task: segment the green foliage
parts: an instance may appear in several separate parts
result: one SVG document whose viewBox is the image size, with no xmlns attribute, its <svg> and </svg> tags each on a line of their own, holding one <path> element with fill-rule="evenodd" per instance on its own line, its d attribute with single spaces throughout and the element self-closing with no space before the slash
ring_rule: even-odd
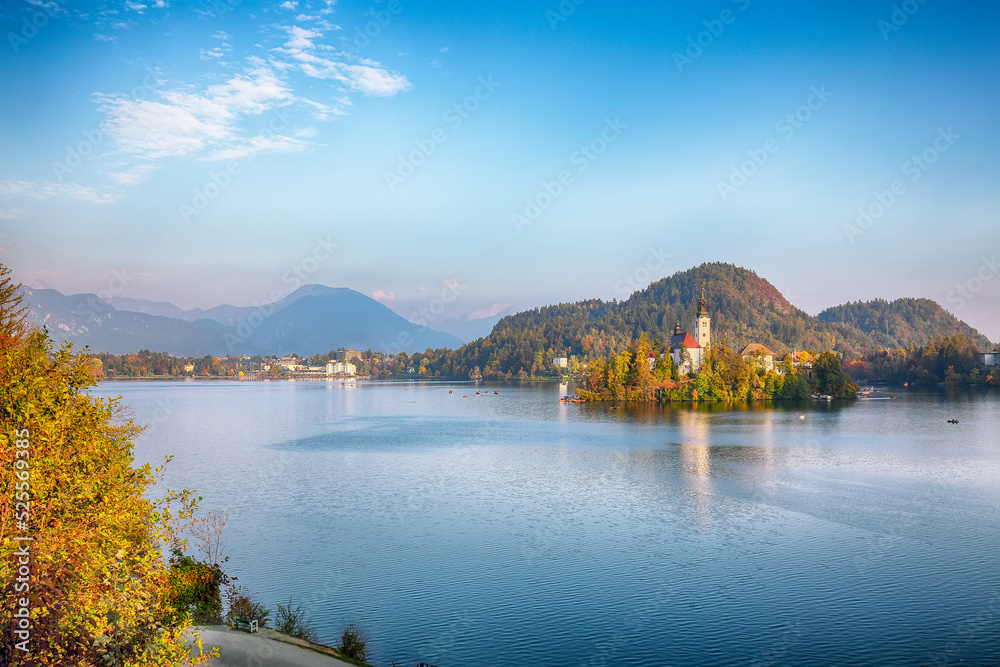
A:
<svg viewBox="0 0 1000 667">
<path fill-rule="evenodd" d="M 897 383 L 907 382 L 911 384 L 926 385 L 940 384 L 959 385 L 981 383 L 991 383 L 990 374 L 978 359 L 979 345 L 975 339 L 960 334 L 948 337 L 931 337 L 924 346 L 913 345 L 906 349 L 887 350 L 869 355 L 864 359 L 864 363 L 855 369 L 850 367 L 855 377 L 863 377 Z"/>
<path fill-rule="evenodd" d="M 891 302 L 879 298 L 868 302 L 852 302 L 824 310 L 816 316 L 823 322 L 848 324 L 872 336 L 879 345 L 892 349 L 904 348 L 913 345 L 924 345 L 932 338 L 942 338 L 962 334 L 969 337 L 984 351 L 992 346 L 989 340 L 969 325 L 959 320 L 930 299 L 901 298 Z"/>
<path fill-rule="evenodd" d="M 835 353 L 828 351 L 820 354 L 815 367 L 815 373 L 817 381 L 817 391 L 821 394 L 833 396 L 834 398 L 845 399 L 855 398 L 859 387 L 852 382 L 841 366 L 840 360 Z"/>
<path fill-rule="evenodd" d="M 292 610 L 292 598 L 290 597 L 287 605 L 278 604 L 275 625 L 276 630 L 290 636 L 306 640 L 314 643 L 318 642 L 318 636 L 316 630 L 305 621 L 305 612 L 299 604 Z"/>
<path fill-rule="evenodd" d="M 222 622 L 222 611 L 221 588 L 228 582 L 228 578 L 217 564 L 209 564 L 199 561 L 183 553 L 177 546 L 171 550 L 170 571 L 171 604 L 179 617 L 189 615 L 196 624 L 217 624 Z"/>
<path fill-rule="evenodd" d="M 649 370 L 648 354 L 651 348 L 648 338 L 644 334 L 630 343 L 628 350 L 592 362 L 585 377 L 585 389 L 577 390 L 580 396 L 589 400 L 605 400 L 727 403 L 750 402 L 762 400 L 791 401 L 808 400 L 815 391 L 845 399 L 854 399 L 858 389 L 842 368 L 839 357 L 833 352 L 821 353 L 814 369 L 807 366 L 797 367 L 789 356 L 776 368 L 768 368 L 762 355 L 751 355 L 747 360 L 723 343 L 718 343 L 705 353 L 700 370 L 676 383 L 671 380 L 676 368 L 659 361 Z"/>
<path fill-rule="evenodd" d="M 369 641 L 369 637 L 366 631 L 357 624 L 352 622 L 344 625 L 340 643 L 336 648 L 344 655 L 349 658 L 363 662 L 367 661 L 368 651 L 367 645 Z"/>
<path fill-rule="evenodd" d="M 233 584 L 229 584 L 226 590 L 227 611 L 226 620 L 230 622 L 237 618 L 257 620 L 259 627 L 266 627 L 270 621 L 271 613 L 246 586 L 237 586 Z M 279 616 L 281 608 L 279 604 Z"/>
</svg>

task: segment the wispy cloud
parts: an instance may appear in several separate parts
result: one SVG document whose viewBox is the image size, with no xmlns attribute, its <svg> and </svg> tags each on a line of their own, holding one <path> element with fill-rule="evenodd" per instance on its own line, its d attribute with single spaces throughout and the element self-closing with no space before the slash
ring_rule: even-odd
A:
<svg viewBox="0 0 1000 667">
<path fill-rule="evenodd" d="M 109 193 L 102 194 L 92 187 L 87 187 L 74 183 L 62 183 L 46 182 L 36 183 L 20 180 L 14 181 L 0 181 L 0 194 L 26 197 L 39 200 L 67 197 L 95 204 L 104 204 L 111 203 L 120 199 L 122 195 Z"/>
<path fill-rule="evenodd" d="M 287 41 L 275 51 L 289 57 L 285 64 L 312 78 L 334 80 L 341 83 L 351 90 L 371 96 L 392 96 L 411 87 L 410 83 L 404 75 L 391 72 L 375 61 L 364 60 L 357 64 L 351 64 L 331 57 L 331 46 L 318 42 L 323 36 L 321 30 L 292 25 L 283 27 L 287 34 Z"/>
<path fill-rule="evenodd" d="M 208 152 L 215 152 L 244 144 L 251 139 L 242 132 L 240 121 L 251 116 L 256 116 L 290 102 L 293 96 L 287 85 L 260 59 L 251 59 L 249 70 L 224 83 L 210 86 L 203 92 L 196 92 L 188 88 L 158 91 L 159 100 L 132 99 L 122 94 L 109 95 L 97 94 L 99 109 L 106 117 L 101 126 L 105 134 L 121 153 L 143 161 L 186 156 L 204 157 Z"/>
<path fill-rule="evenodd" d="M 121 171 L 109 172 L 109 176 L 118 184 L 131 187 L 139 184 L 147 180 L 154 173 L 158 170 L 158 166 L 151 164 L 138 164 Z"/>
</svg>

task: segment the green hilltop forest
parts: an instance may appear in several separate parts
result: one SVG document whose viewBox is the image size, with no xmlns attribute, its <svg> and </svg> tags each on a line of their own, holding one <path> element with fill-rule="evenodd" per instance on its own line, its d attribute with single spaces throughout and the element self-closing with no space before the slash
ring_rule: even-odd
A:
<svg viewBox="0 0 1000 667">
<path fill-rule="evenodd" d="M 816 318 L 790 304 L 773 285 L 750 270 L 723 263 L 707 263 L 660 280 L 620 302 L 596 299 L 537 308 L 500 319 L 489 336 L 469 343 L 456 350 L 438 350 L 411 357 L 424 374 L 467 378 L 478 368 L 483 378 L 535 376 L 549 371 L 552 356 L 576 356 L 579 360 L 600 358 L 623 351 L 645 331 L 653 341 L 668 341 L 678 320 L 683 330 L 692 331 L 703 285 L 712 319 L 713 340 L 738 350 L 750 342 L 762 343 L 780 355 L 795 350 L 832 350 L 851 360 L 881 351 L 886 347 L 901 347 L 924 342 L 933 334 L 946 335 L 969 332 L 987 348 L 990 341 L 928 300 L 900 300 L 886 305 L 885 312 L 892 313 L 887 335 L 884 326 L 870 326 L 862 315 L 864 303 L 837 307 L 854 309 L 842 316 L 837 308 L 827 310 L 827 319 Z M 931 325 L 922 321 L 928 311 L 927 303 L 934 306 Z"/>
<path fill-rule="evenodd" d="M 870 334 L 879 345 L 888 348 L 905 348 L 912 344 L 923 346 L 933 337 L 948 337 L 959 333 L 968 336 L 983 351 L 990 349 L 992 345 L 988 338 L 969 325 L 957 319 L 933 300 L 922 298 L 902 298 L 889 302 L 879 298 L 868 302 L 852 302 L 826 309 L 816 316 L 823 322 L 848 324 Z"/>
</svg>

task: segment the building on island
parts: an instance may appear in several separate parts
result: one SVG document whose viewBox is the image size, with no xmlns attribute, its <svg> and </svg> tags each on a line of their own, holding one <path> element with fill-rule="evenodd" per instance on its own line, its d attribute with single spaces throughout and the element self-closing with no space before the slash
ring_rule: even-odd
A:
<svg viewBox="0 0 1000 667">
<path fill-rule="evenodd" d="M 755 343 L 751 343 L 746 346 L 740 354 L 744 361 L 749 362 L 752 356 L 756 356 L 761 360 L 762 366 L 765 371 L 770 371 L 775 369 L 775 353 L 770 350 L 764 345 Z"/>
<path fill-rule="evenodd" d="M 669 353 L 680 374 L 690 375 L 700 369 L 706 353 L 711 347 L 711 319 L 707 310 L 707 303 L 703 286 L 695 327 L 695 336 L 682 331 L 679 322 L 676 324 L 675 331 L 669 342 Z"/>
</svg>

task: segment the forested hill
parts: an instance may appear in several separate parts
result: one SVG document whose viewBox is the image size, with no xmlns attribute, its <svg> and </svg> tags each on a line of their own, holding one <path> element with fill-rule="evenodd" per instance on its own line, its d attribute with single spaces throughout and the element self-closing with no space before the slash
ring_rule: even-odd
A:
<svg viewBox="0 0 1000 667">
<path fill-rule="evenodd" d="M 965 334 L 978 344 L 980 350 L 990 349 L 992 344 L 987 337 L 945 310 L 933 300 L 921 298 L 901 298 L 890 302 L 882 299 L 865 302 L 852 302 L 826 309 L 817 316 L 822 321 L 848 324 L 868 333 L 881 345 L 891 348 L 906 347 L 912 343 L 923 345 L 932 337 L 951 336 L 957 334 Z"/>
<path fill-rule="evenodd" d="M 774 286 L 751 271 L 729 264 L 709 263 L 681 272 L 656 282 L 622 302 L 591 300 L 538 308 L 508 316 L 498 322 L 489 336 L 469 343 L 458 350 L 438 353 L 431 364 L 444 375 L 465 376 L 478 365 L 485 378 L 508 373 L 515 375 L 522 369 L 530 375 L 546 371 L 552 356 L 600 357 L 623 350 L 630 339 L 645 331 L 660 341 L 668 340 L 678 320 L 684 330 L 693 333 L 698 304 L 703 284 L 712 324 L 713 340 L 738 349 L 752 342 L 762 343 L 778 353 L 805 349 L 834 350 L 854 359 L 887 346 L 898 347 L 926 340 L 926 335 L 915 327 L 897 329 L 898 336 L 890 340 L 869 332 L 876 327 L 859 328 L 849 321 L 823 320 L 792 306 Z M 986 339 L 966 325 L 955 320 L 955 325 L 933 330 L 938 336 L 972 331 L 985 345 Z"/>
</svg>

